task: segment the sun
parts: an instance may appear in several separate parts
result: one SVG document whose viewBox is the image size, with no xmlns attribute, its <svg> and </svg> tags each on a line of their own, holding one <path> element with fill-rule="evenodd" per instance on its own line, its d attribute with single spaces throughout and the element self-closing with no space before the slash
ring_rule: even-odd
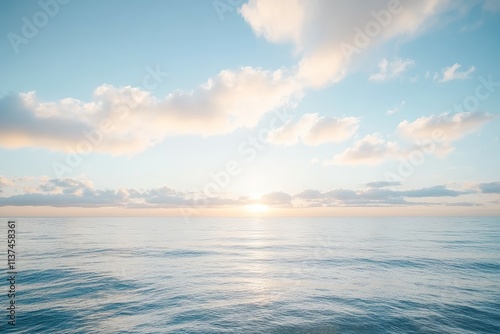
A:
<svg viewBox="0 0 500 334">
<path fill-rule="evenodd" d="M 265 212 L 269 210 L 269 207 L 266 205 L 258 203 L 254 204 L 250 204 L 245 206 L 245 209 L 253 213 L 261 213 Z"/>
</svg>

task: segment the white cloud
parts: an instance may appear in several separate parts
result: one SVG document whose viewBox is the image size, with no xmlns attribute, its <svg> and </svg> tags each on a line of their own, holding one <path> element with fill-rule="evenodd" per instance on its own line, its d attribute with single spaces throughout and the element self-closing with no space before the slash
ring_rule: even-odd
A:
<svg viewBox="0 0 500 334">
<path fill-rule="evenodd" d="M 375 165 L 379 164 L 390 158 L 395 158 L 399 156 L 400 150 L 398 146 L 395 142 L 387 141 L 376 134 L 370 134 L 359 140 L 354 143 L 353 147 L 347 149 L 343 152 L 334 156 L 333 160 L 325 160 L 324 165 L 356 165 L 360 164 Z"/>
<path fill-rule="evenodd" d="M 368 80 L 375 81 L 384 81 L 392 79 L 399 77 L 402 73 L 406 72 L 410 66 L 414 64 L 414 61 L 410 59 L 405 59 L 397 58 L 396 57 L 394 61 L 390 62 L 385 58 L 380 61 L 379 65 L 379 72 L 371 75 Z"/>
<path fill-rule="evenodd" d="M 475 71 L 475 67 L 471 66 L 468 70 L 464 71 L 457 71 L 461 68 L 461 64 L 456 63 L 451 66 L 443 68 L 441 71 L 441 75 L 435 72 L 434 79 L 435 80 L 439 82 L 445 82 L 458 79 L 465 79 L 470 78 L 470 75 Z"/>
<path fill-rule="evenodd" d="M 459 139 L 470 133 L 474 132 L 481 128 L 484 124 L 493 118 L 493 115 L 479 112 L 463 112 L 454 114 L 446 113 L 438 115 L 424 116 L 419 118 L 412 122 L 405 120 L 400 123 L 397 128 L 398 133 L 404 137 L 414 141 L 438 138 L 440 142 L 450 143 Z"/>
<path fill-rule="evenodd" d="M 354 117 L 348 117 L 340 118 L 321 116 L 315 113 L 303 115 L 297 122 L 290 121 L 282 127 L 273 130 L 269 133 L 268 140 L 271 144 L 278 145 L 289 146 L 298 143 L 300 139 L 305 144 L 313 146 L 331 142 L 340 142 L 346 140 L 356 133 L 359 125 L 359 119 Z"/>
<path fill-rule="evenodd" d="M 240 8 L 240 13 L 250 25 L 256 34 L 274 43 L 292 43 L 296 53 L 300 58 L 297 75 L 307 86 L 320 87 L 341 80 L 345 75 L 353 58 L 346 49 L 352 50 L 355 56 L 376 45 L 395 37 L 414 34 L 425 29 L 431 18 L 456 5 L 452 2 L 444 0 L 401 1 L 400 6 L 392 7 L 387 0 L 361 1 L 363 0 L 345 1 L 319 0 L 250 0 Z"/>
<path fill-rule="evenodd" d="M 453 114 L 447 113 L 439 115 L 433 115 L 425 117 L 421 117 L 412 122 L 403 121 L 398 125 L 397 130 L 400 136 L 410 140 L 418 146 L 428 146 L 429 142 L 433 144 L 434 150 L 434 155 L 442 157 L 446 156 L 454 150 L 452 143 L 462 138 L 468 134 L 472 133 L 478 130 L 486 123 L 493 118 L 493 115 L 479 112 L 465 112 Z"/>
<path fill-rule="evenodd" d="M 477 113 L 465 112 L 464 113 L 452 114 L 447 113 L 439 115 L 433 115 L 425 117 L 421 117 L 412 122 L 405 120 L 399 123 L 397 129 L 397 133 L 403 138 L 410 140 L 413 146 L 411 147 L 401 147 L 396 141 L 387 141 L 376 134 L 372 135 L 368 135 L 362 139 L 355 142 L 353 146 L 347 149 L 343 152 L 334 156 L 332 160 L 324 160 L 324 165 L 374 165 L 379 164 L 389 159 L 405 158 L 416 150 L 443 157 L 450 153 L 453 149 L 452 143 L 468 134 L 472 133 L 478 130 L 487 122 L 493 118 L 491 114 L 476 112 Z"/>
<path fill-rule="evenodd" d="M 281 70 L 273 71 L 244 67 L 237 71 L 223 71 L 193 91 L 176 91 L 161 99 L 151 96 L 149 92 L 131 86 L 118 88 L 108 85 L 99 86 L 94 93 L 94 100 L 87 102 L 69 98 L 53 102 L 39 102 L 33 92 L 0 98 L 0 142 L 3 147 L 15 148 L 22 147 L 43 147 L 55 150 L 65 150 L 69 147 L 76 147 L 83 140 L 91 138 L 100 143 L 93 146 L 94 151 L 116 154 L 127 154 L 139 152 L 169 136 L 180 135 L 201 135 L 205 136 L 229 133 L 240 127 L 254 127 L 265 113 L 292 103 L 302 97 L 302 88 L 293 77 Z M 112 126 L 112 130 L 102 136 L 102 130 L 107 128 L 101 125 L 104 119 Z"/>
</svg>

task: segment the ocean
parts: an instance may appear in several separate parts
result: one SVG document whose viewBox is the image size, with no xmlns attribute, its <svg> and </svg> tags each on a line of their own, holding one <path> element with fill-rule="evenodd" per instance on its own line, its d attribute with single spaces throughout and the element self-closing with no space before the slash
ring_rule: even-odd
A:
<svg viewBox="0 0 500 334">
<path fill-rule="evenodd" d="M 314 333 L 500 333 L 500 217 L 452 218 L 444 217 L 420 218 L 194 218 L 189 221 L 177 218 L 21 218 L 16 220 L 16 326 L 8 325 L 7 269 L 0 285 L 2 309 L 0 332 L 29 333 Z M 0 238 L 3 251 L 0 260 L 7 268 L 7 219 L 3 219 Z"/>
</svg>

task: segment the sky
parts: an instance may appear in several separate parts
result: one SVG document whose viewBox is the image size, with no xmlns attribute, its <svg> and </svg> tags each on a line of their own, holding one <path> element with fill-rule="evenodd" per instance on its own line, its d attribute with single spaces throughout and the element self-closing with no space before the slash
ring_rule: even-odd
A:
<svg viewBox="0 0 500 334">
<path fill-rule="evenodd" d="M 371 1 L 311 0 L 172 0 L 168 1 L 24 0 L 0 1 L 0 216 L 173 215 L 189 218 L 197 216 L 476 215 L 500 215 L 499 107 L 500 103 L 500 0 L 375 0 Z"/>
</svg>

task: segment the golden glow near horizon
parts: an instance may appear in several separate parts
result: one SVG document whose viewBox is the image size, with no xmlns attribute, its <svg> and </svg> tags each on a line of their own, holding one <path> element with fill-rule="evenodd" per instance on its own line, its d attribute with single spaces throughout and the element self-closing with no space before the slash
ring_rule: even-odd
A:
<svg viewBox="0 0 500 334">
<path fill-rule="evenodd" d="M 258 203 L 254 204 L 246 205 L 245 208 L 248 211 L 254 213 L 263 213 L 268 211 L 269 209 L 270 208 L 266 205 Z"/>
</svg>

